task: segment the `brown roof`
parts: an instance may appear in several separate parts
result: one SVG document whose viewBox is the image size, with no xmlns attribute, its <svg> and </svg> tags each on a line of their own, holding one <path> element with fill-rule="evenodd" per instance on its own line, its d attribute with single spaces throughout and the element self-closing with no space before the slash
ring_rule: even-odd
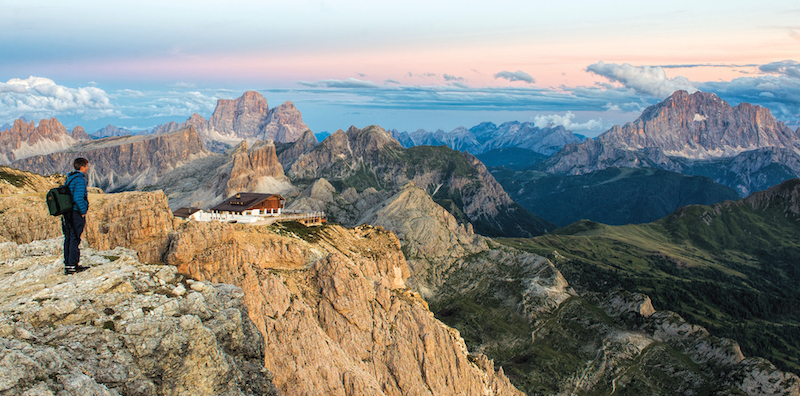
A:
<svg viewBox="0 0 800 396">
<path fill-rule="evenodd" d="M 173 212 L 173 216 L 176 217 L 187 218 L 193 214 L 201 210 L 200 208 L 184 207 L 178 209 Z"/>
<path fill-rule="evenodd" d="M 250 209 L 273 196 L 278 198 L 284 200 L 283 196 L 276 194 L 248 193 L 238 193 L 224 200 L 218 205 L 210 209 L 212 211 L 242 212 Z"/>
</svg>

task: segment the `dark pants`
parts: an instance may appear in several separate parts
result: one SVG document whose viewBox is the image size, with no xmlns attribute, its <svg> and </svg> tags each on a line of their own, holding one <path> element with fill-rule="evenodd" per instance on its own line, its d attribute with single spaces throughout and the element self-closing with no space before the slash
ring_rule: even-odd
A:
<svg viewBox="0 0 800 396">
<path fill-rule="evenodd" d="M 85 219 L 78 211 L 70 211 L 62 216 L 62 229 L 64 236 L 64 265 L 72 267 L 77 266 L 80 260 L 80 251 L 79 247 L 81 240 L 81 236 L 84 230 L 85 224 Z"/>
</svg>

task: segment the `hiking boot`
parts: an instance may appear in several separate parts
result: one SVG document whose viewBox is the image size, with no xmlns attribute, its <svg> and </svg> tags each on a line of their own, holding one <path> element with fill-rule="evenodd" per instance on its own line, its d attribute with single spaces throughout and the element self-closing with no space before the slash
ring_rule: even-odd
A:
<svg viewBox="0 0 800 396">
<path fill-rule="evenodd" d="M 80 266 L 82 265 L 78 265 L 76 266 L 66 266 L 64 271 L 65 275 L 71 275 L 80 272 L 82 272 L 89 269 L 91 267 Z"/>
</svg>

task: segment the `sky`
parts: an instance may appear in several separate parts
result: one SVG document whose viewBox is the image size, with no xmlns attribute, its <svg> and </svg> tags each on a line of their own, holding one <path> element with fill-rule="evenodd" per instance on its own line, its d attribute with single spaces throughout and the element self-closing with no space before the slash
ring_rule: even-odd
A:
<svg viewBox="0 0 800 396">
<path fill-rule="evenodd" d="M 459 126 L 470 127 L 481 122 L 529 121 L 541 126 L 560 125 L 587 136 L 595 136 L 613 126 L 636 119 L 643 109 L 679 90 L 713 92 L 732 105 L 745 102 L 768 107 L 776 118 L 795 128 L 800 127 L 800 3 L 793 1 L 684 0 L 618 1 L 593 0 L 531 1 L 422 1 L 386 2 L 364 1 L 150 1 L 78 1 L 0 0 L 0 126 L 20 117 L 35 121 L 55 116 L 70 129 L 78 124 L 91 133 L 109 124 L 139 132 L 169 121 L 182 122 L 194 113 L 210 118 L 218 99 L 233 99 L 250 89 L 262 93 L 272 107 L 291 100 L 303 114 L 303 119 L 315 133 L 372 125 L 401 130 L 451 130 Z"/>
</svg>

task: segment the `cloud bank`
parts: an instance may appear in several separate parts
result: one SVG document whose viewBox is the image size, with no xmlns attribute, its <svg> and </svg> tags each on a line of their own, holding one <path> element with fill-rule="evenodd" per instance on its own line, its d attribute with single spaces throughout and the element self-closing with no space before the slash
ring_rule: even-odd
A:
<svg viewBox="0 0 800 396">
<path fill-rule="evenodd" d="M 800 79 L 800 62 L 795 61 L 791 60 L 783 60 L 785 61 L 774 62 L 760 66 L 759 69 L 763 72 L 773 74 L 783 75 L 788 77 Z"/>
<path fill-rule="evenodd" d="M 603 122 L 601 118 L 596 119 L 592 119 L 584 123 L 576 123 L 572 120 L 576 117 L 571 111 L 568 111 L 562 116 L 558 114 L 537 115 L 532 118 L 534 125 L 539 128 L 563 126 L 566 130 L 577 131 L 603 131 L 609 128 Z"/>
<path fill-rule="evenodd" d="M 30 119 L 48 118 L 62 114 L 78 115 L 85 119 L 96 119 L 102 117 L 118 115 L 107 94 L 101 89 L 93 87 L 70 88 L 56 84 L 52 79 L 32 76 L 26 79 L 13 78 L 4 83 L 0 83 L 0 116 L 4 119 L 12 119 L 24 116 Z"/>
<path fill-rule="evenodd" d="M 677 90 L 687 90 L 690 94 L 699 90 L 687 78 L 680 76 L 671 79 L 667 77 L 663 67 L 658 67 L 642 66 L 640 67 L 625 63 L 621 65 L 613 63 L 607 64 L 601 61 L 587 67 L 587 71 L 606 78 L 613 82 L 617 82 L 639 94 L 646 95 L 657 98 L 662 99 L 667 97 Z"/>
<path fill-rule="evenodd" d="M 534 84 L 535 80 L 531 75 L 519 70 L 515 72 L 502 71 L 494 75 L 495 79 L 503 78 L 513 82 L 516 81 L 521 81 L 525 82 L 529 84 Z"/>
</svg>

